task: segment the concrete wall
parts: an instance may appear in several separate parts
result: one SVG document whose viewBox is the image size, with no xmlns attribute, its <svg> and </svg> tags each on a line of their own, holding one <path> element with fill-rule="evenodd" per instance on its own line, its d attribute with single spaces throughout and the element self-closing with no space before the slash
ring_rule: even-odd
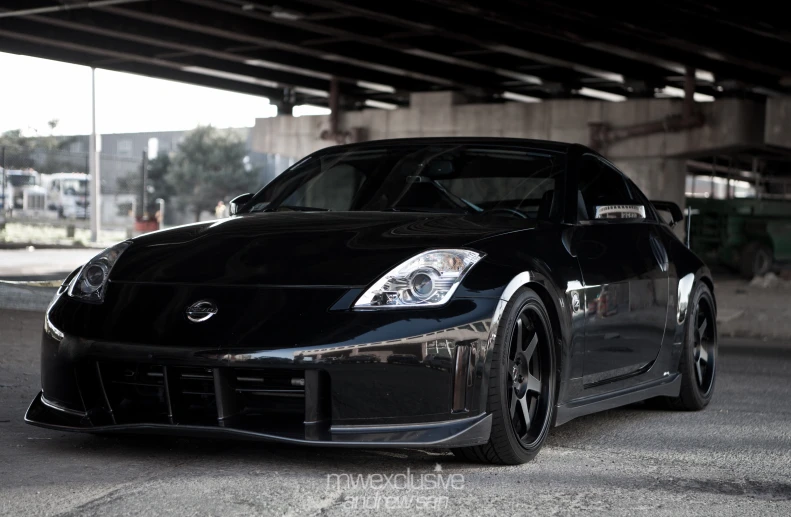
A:
<svg viewBox="0 0 791 517">
<path fill-rule="evenodd" d="M 767 100 L 765 128 L 765 138 L 766 144 L 786 147 L 791 149 L 791 98 L 785 97 L 783 98 L 771 98 Z"/>
<path fill-rule="evenodd" d="M 341 114 L 341 128 L 347 130 L 356 127 L 366 128 L 368 139 L 444 136 L 482 136 L 542 139 L 589 144 L 589 122 L 607 122 L 616 127 L 657 120 L 682 111 L 682 101 L 677 99 L 641 99 L 618 103 L 581 100 L 556 100 L 539 103 L 463 104 L 463 98 L 451 91 L 413 94 L 409 108 L 390 111 L 374 109 Z M 683 206 L 685 169 L 683 157 L 707 153 L 714 149 L 762 144 L 765 121 L 763 105 L 750 101 L 729 99 L 715 102 L 697 104 L 707 120 L 703 127 L 679 133 L 661 133 L 624 141 L 612 146 L 603 153 L 634 180 L 651 198 L 674 200 Z M 258 119 L 251 135 L 252 150 L 294 157 L 300 157 L 333 144 L 319 139 L 320 131 L 329 127 L 329 116 L 311 116 L 303 117 L 279 116 L 274 118 Z"/>
</svg>

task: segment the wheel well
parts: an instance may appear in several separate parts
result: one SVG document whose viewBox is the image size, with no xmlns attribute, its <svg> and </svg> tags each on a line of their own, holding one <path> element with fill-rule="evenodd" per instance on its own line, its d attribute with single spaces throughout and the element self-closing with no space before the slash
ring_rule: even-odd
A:
<svg viewBox="0 0 791 517">
<path fill-rule="evenodd" d="M 716 309 L 716 304 L 717 304 L 715 295 L 714 294 L 714 284 L 712 280 L 712 279 L 707 276 L 701 276 L 700 280 L 708 287 L 712 295 L 712 297 L 714 301 L 715 307 L 715 311 Z"/>
<path fill-rule="evenodd" d="M 532 282 L 524 285 L 536 292 L 542 301 L 547 311 L 555 338 L 555 344 L 557 348 L 557 340 L 562 339 L 562 335 L 559 317 L 553 300 L 548 290 L 541 284 Z M 557 368 L 560 370 L 562 358 L 562 349 L 558 347 L 556 350 Z"/>
</svg>

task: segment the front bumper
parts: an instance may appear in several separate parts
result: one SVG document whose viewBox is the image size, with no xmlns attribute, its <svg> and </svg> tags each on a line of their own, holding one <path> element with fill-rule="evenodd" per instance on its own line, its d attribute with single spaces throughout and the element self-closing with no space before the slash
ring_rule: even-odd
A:
<svg viewBox="0 0 791 517">
<path fill-rule="evenodd" d="M 491 429 L 491 415 L 484 414 L 472 417 L 449 421 L 420 424 L 380 426 L 331 426 L 328 433 L 318 436 L 266 432 L 229 427 L 185 424 L 138 423 L 95 425 L 87 414 L 61 408 L 43 398 L 43 393 L 39 393 L 31 404 L 25 416 L 25 422 L 36 426 L 63 431 L 80 431 L 94 433 L 126 433 L 168 435 L 216 438 L 228 438 L 321 446 L 358 447 L 408 447 L 412 446 L 449 448 L 481 444 L 488 440 Z"/>
<path fill-rule="evenodd" d="M 203 348 L 122 343 L 83 339 L 57 330 L 48 318 L 42 340 L 42 392 L 35 398 L 24 418 L 29 424 L 55 429 L 96 433 L 113 432 L 213 436 L 329 446 L 410 446 L 459 447 L 485 443 L 489 437 L 492 417 L 486 414 L 486 382 L 491 320 L 491 301 L 479 300 L 463 324 L 407 338 L 355 344 L 339 344 L 272 350 Z"/>
</svg>

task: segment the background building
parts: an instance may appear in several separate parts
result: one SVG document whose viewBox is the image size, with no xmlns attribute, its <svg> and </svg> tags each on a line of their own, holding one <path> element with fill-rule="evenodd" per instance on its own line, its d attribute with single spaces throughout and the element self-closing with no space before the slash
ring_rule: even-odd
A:
<svg viewBox="0 0 791 517">
<path fill-rule="evenodd" d="M 134 213 L 142 197 L 142 191 L 138 188 L 142 181 L 142 168 L 144 155 L 151 157 L 164 154 L 173 155 L 189 130 L 177 131 L 161 131 L 107 134 L 100 135 L 100 169 L 102 200 L 102 226 L 109 228 L 125 228 L 134 222 L 129 213 Z M 71 135 L 58 137 L 61 142 L 59 150 L 36 149 L 30 153 L 28 165 L 36 169 L 45 169 L 49 172 L 72 172 L 87 173 L 89 158 L 89 135 Z M 258 183 L 261 187 L 270 181 L 294 162 L 294 158 L 251 150 L 251 128 L 230 128 L 246 145 L 248 152 L 246 165 L 258 172 Z M 194 221 L 194 217 L 183 210 L 174 209 L 175 204 L 167 212 L 167 224 L 180 224 Z M 152 200 L 157 197 L 157 191 L 148 192 Z"/>
</svg>

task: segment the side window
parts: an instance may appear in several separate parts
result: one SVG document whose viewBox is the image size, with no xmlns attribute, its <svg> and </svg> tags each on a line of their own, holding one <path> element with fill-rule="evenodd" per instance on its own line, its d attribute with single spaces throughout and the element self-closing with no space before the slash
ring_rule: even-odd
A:
<svg viewBox="0 0 791 517">
<path fill-rule="evenodd" d="M 578 179 L 578 217 L 579 221 L 588 220 L 630 217 L 621 208 L 610 209 L 607 207 L 621 207 L 641 204 L 637 199 L 629 185 L 628 180 L 619 172 L 591 155 L 582 158 Z M 635 212 L 631 217 L 637 216 Z"/>
</svg>

